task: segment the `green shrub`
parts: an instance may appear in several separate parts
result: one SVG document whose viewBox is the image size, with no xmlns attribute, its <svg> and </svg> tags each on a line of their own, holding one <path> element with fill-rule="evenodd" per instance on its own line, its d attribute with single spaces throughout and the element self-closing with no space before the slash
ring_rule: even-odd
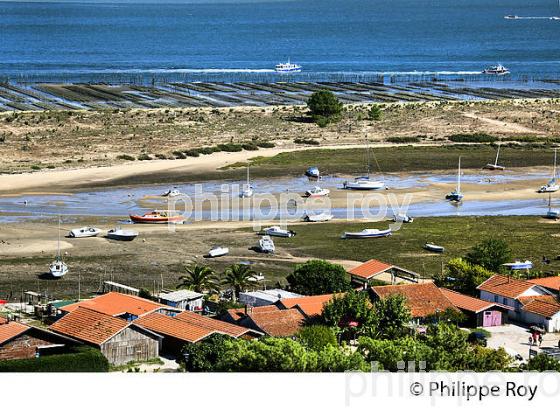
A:
<svg viewBox="0 0 560 410">
<path fill-rule="evenodd" d="M 177 159 L 185 159 L 186 157 L 186 155 L 182 152 L 178 151 L 174 151 L 173 154 Z"/>
<path fill-rule="evenodd" d="M 339 118 L 343 108 L 343 104 L 338 99 L 331 91 L 323 90 L 312 93 L 307 103 L 308 108 L 313 119 L 320 126 L 319 121 L 329 123 L 327 122 L 335 121 Z"/>
<path fill-rule="evenodd" d="M 86 347 L 73 348 L 70 353 L 49 356 L 45 356 L 38 358 L 0 361 L 0 372 L 107 372 L 109 368 L 109 364 L 107 360 L 98 349 Z"/>
<path fill-rule="evenodd" d="M 495 142 L 499 139 L 496 137 L 488 134 L 482 133 L 476 133 L 472 134 L 455 134 L 448 136 L 448 139 L 453 142 L 472 143 L 488 143 Z"/>
<path fill-rule="evenodd" d="M 220 151 L 219 148 L 214 146 L 215 147 L 204 147 L 198 148 L 199 153 L 204 155 L 208 155 L 214 153 L 214 152 L 218 152 Z"/>
<path fill-rule="evenodd" d="M 275 146 L 275 144 L 271 142 L 265 141 L 259 141 L 255 143 L 257 144 L 256 145 L 261 148 L 274 148 Z"/>
<path fill-rule="evenodd" d="M 192 149 L 185 151 L 185 155 L 189 157 L 198 157 L 200 156 L 200 152 L 196 149 Z"/>
<path fill-rule="evenodd" d="M 298 144 L 313 145 L 320 145 L 320 142 L 314 139 L 308 138 L 296 138 L 295 140 L 294 138 L 294 143 Z"/>
<path fill-rule="evenodd" d="M 386 138 L 386 141 L 390 143 L 403 144 L 416 143 L 421 141 L 421 137 L 419 136 L 403 136 L 399 137 L 390 137 Z"/>
<path fill-rule="evenodd" d="M 130 161 L 134 161 L 136 159 L 133 156 L 125 154 L 124 154 L 117 156 L 117 159 Z"/>
<path fill-rule="evenodd" d="M 241 145 L 244 150 L 251 151 L 255 151 L 259 149 L 260 148 L 256 145 L 252 143 L 245 143 Z"/>
<path fill-rule="evenodd" d="M 41 166 L 37 165 L 32 165 L 31 168 L 33 170 L 41 170 Z"/>
<path fill-rule="evenodd" d="M 239 152 L 243 150 L 243 147 L 239 144 L 229 143 L 227 144 L 219 144 L 218 147 L 221 151 L 228 152 Z"/>
<path fill-rule="evenodd" d="M 152 157 L 148 154 L 144 153 L 138 156 L 138 160 L 142 161 L 147 160 L 152 160 Z"/>
</svg>

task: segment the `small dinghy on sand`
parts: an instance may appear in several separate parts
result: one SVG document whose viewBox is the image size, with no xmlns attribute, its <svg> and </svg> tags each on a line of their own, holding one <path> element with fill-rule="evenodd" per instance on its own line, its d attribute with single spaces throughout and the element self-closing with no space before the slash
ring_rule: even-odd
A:
<svg viewBox="0 0 560 410">
<path fill-rule="evenodd" d="M 359 232 L 345 232 L 342 236 L 343 239 L 358 239 L 377 238 L 390 236 L 392 234 L 392 230 L 390 228 L 385 230 L 373 229 L 365 229 Z"/>
<path fill-rule="evenodd" d="M 182 195 L 182 194 L 179 190 L 174 188 L 175 189 L 171 189 L 162 194 L 163 197 L 174 197 Z"/>
<path fill-rule="evenodd" d="M 138 232 L 131 230 L 124 230 L 119 227 L 114 228 L 116 229 L 112 229 L 108 231 L 106 237 L 110 239 L 124 241 L 131 241 L 135 239 L 138 235 Z"/>
<path fill-rule="evenodd" d="M 208 253 L 207 257 L 212 258 L 220 257 L 229 254 L 229 248 L 225 247 L 217 246 L 215 246 L 211 248 L 211 249 Z"/>
<path fill-rule="evenodd" d="M 266 235 L 259 239 L 258 247 L 259 251 L 265 253 L 274 253 L 275 251 L 275 247 L 274 243 L 270 237 L 270 236 Z"/>
<path fill-rule="evenodd" d="M 414 221 L 414 218 L 407 215 L 408 214 L 402 213 L 398 213 L 400 214 L 396 214 L 393 216 L 393 220 L 394 222 L 411 223 Z"/>
<path fill-rule="evenodd" d="M 97 228 L 93 227 L 83 227 L 79 228 L 73 229 L 69 232 L 68 237 L 75 238 L 95 237 L 101 233 L 101 230 Z"/>
<path fill-rule="evenodd" d="M 57 253 L 55 259 L 49 266 L 49 271 L 52 277 L 57 278 L 62 277 L 68 273 L 68 267 L 63 261 L 60 249 L 60 219 L 59 217 L 58 226 L 58 236 Z"/>
<path fill-rule="evenodd" d="M 329 189 L 322 188 L 318 186 L 313 187 L 313 188 L 306 191 L 304 196 L 307 197 L 320 197 L 327 196 L 331 193 Z"/>
<path fill-rule="evenodd" d="M 443 253 L 445 249 L 443 246 L 440 246 L 430 242 L 426 242 L 424 246 L 425 249 L 432 252 L 439 253 Z"/>
<path fill-rule="evenodd" d="M 177 223 L 183 223 L 185 219 L 183 216 L 176 214 L 171 214 L 166 211 L 161 211 L 155 210 L 151 212 L 143 215 L 129 215 L 132 222 L 137 223 L 154 224 Z"/>
<path fill-rule="evenodd" d="M 329 221 L 333 219 L 334 215 L 331 214 L 326 212 L 321 212 L 323 213 L 315 214 L 310 214 L 306 213 L 303 217 L 303 221 L 308 222 L 324 222 Z"/>
<path fill-rule="evenodd" d="M 273 226 L 268 228 L 267 228 L 263 231 L 265 235 L 290 238 L 296 235 L 296 233 L 295 232 L 291 230 L 283 229 L 279 226 Z"/>
</svg>

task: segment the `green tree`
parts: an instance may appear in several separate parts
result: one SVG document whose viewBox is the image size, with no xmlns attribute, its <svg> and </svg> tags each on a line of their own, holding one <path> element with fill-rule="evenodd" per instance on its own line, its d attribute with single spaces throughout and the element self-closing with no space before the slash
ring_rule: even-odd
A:
<svg viewBox="0 0 560 410">
<path fill-rule="evenodd" d="M 368 116 L 369 120 L 373 121 L 377 121 L 381 120 L 382 116 L 382 112 L 379 106 L 377 105 L 373 105 L 368 112 Z"/>
<path fill-rule="evenodd" d="M 395 338 L 404 335 L 407 329 L 406 327 L 410 322 L 412 318 L 411 312 L 407 305 L 406 297 L 399 294 L 395 294 L 383 299 L 377 300 L 374 305 L 375 314 L 377 317 L 377 334 L 382 338 Z"/>
<path fill-rule="evenodd" d="M 179 289 L 187 289 L 201 293 L 207 291 L 217 291 L 219 288 L 215 273 L 210 267 L 194 264 L 193 265 L 184 267 L 186 274 L 179 277 L 181 283 L 176 287 Z"/>
<path fill-rule="evenodd" d="M 362 335 L 373 335 L 377 327 L 377 317 L 373 309 L 366 292 L 359 292 L 351 290 L 343 295 L 334 297 L 323 309 L 322 318 L 323 323 L 333 328 L 344 337 Z"/>
<path fill-rule="evenodd" d="M 413 337 L 409 336 L 394 340 L 385 339 L 385 340 L 374 339 L 369 337 L 360 337 L 358 341 L 358 351 L 373 368 L 379 370 L 385 370 L 394 372 L 408 368 L 410 362 L 413 362 L 417 370 L 433 370 L 431 359 L 433 352 L 430 347 Z"/>
<path fill-rule="evenodd" d="M 342 111 L 343 105 L 332 92 L 326 90 L 322 90 L 313 93 L 307 103 L 308 108 L 311 116 L 315 122 L 319 123 L 323 122 L 323 127 L 326 123 L 338 120 Z"/>
<path fill-rule="evenodd" d="M 488 239 L 479 243 L 466 255 L 465 259 L 473 265 L 479 265 L 486 269 L 495 272 L 499 272 L 502 267 L 501 265 L 510 261 L 511 255 L 511 250 L 506 241 L 499 239 Z"/>
<path fill-rule="evenodd" d="M 221 334 L 215 333 L 202 341 L 197 343 L 186 343 L 182 350 L 185 369 L 192 372 L 210 372 L 223 367 L 222 362 L 226 356 L 229 346 L 227 342 L 231 340 L 231 337 Z"/>
<path fill-rule="evenodd" d="M 317 351 L 321 350 L 328 346 L 337 346 L 337 340 L 334 331 L 329 327 L 321 325 L 304 326 L 297 334 L 297 340 L 305 346 L 310 349 Z"/>
<path fill-rule="evenodd" d="M 333 264 L 323 260 L 311 260 L 307 262 L 296 266 L 293 273 L 288 276 L 287 280 L 292 291 L 305 295 L 315 295 L 339 292 L 343 292 L 350 289 L 350 281 L 347 273 L 341 265 Z"/>
<path fill-rule="evenodd" d="M 229 287 L 233 290 L 233 297 L 234 303 L 239 296 L 239 293 L 250 286 L 254 283 L 254 277 L 256 276 L 256 272 L 251 269 L 249 265 L 235 264 L 230 266 L 225 270 L 224 275 L 223 284 Z"/>
<path fill-rule="evenodd" d="M 542 353 L 532 356 L 524 367 L 523 370 L 544 372 L 545 371 L 551 371 L 560 372 L 560 362 L 552 357 Z"/>
<path fill-rule="evenodd" d="M 461 258 L 455 258 L 448 261 L 444 274 L 434 276 L 434 282 L 437 286 L 444 287 L 463 293 L 473 295 L 477 294 L 477 287 L 494 274 L 492 272 L 478 265 L 474 265 Z"/>
</svg>

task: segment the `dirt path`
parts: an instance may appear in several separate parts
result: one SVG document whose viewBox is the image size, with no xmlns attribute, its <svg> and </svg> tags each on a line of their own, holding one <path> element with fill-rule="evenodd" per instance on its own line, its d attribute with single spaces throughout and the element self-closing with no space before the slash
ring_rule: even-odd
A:
<svg viewBox="0 0 560 410">
<path fill-rule="evenodd" d="M 527 133 L 532 134 L 539 133 L 539 131 L 514 123 L 501 121 L 487 118 L 476 114 L 472 112 L 467 112 L 462 115 L 468 118 L 474 119 L 483 123 L 491 126 L 492 130 L 498 129 L 502 132 L 513 133 L 520 133 L 525 134 Z"/>
</svg>

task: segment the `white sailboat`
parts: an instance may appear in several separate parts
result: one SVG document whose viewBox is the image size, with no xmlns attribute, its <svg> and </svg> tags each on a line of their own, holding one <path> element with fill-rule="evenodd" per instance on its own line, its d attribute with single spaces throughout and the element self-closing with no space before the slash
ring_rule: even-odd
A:
<svg viewBox="0 0 560 410">
<path fill-rule="evenodd" d="M 553 219 L 555 220 L 560 218 L 560 210 L 552 208 L 551 199 L 551 195 L 549 192 L 548 209 L 547 213 L 545 217 L 548 219 Z"/>
<path fill-rule="evenodd" d="M 59 216 L 58 227 L 58 237 L 57 254 L 55 260 L 49 265 L 49 269 L 50 273 L 53 277 L 58 278 L 62 277 L 68 273 L 68 269 L 67 265 L 63 262 L 62 257 L 60 250 L 60 218 Z"/>
<path fill-rule="evenodd" d="M 483 169 L 494 170 L 498 170 L 500 171 L 505 170 L 505 167 L 498 164 L 499 155 L 500 151 L 500 145 L 498 145 L 497 153 L 494 164 L 490 163 L 489 163 L 484 166 Z"/>
<path fill-rule="evenodd" d="M 541 186 L 538 190 L 539 193 L 550 193 L 558 191 L 560 187 L 557 182 L 556 166 L 557 158 L 557 151 L 555 148 L 554 153 L 554 161 L 552 177 L 551 178 L 546 185 Z"/>
<path fill-rule="evenodd" d="M 240 192 L 240 197 L 243 198 L 248 198 L 253 196 L 253 189 L 250 183 L 250 175 L 249 166 L 247 166 L 247 170 L 246 183 L 243 187 L 241 194 Z"/>
<path fill-rule="evenodd" d="M 367 145 L 367 139 L 366 141 L 367 173 L 365 176 L 361 176 L 354 179 L 354 181 L 346 181 L 342 184 L 344 189 L 357 190 L 376 190 L 385 188 L 385 184 L 383 181 L 375 180 L 370 180 L 370 172 L 371 168 L 370 164 L 369 145 Z"/>
<path fill-rule="evenodd" d="M 461 191 L 461 157 L 459 157 L 458 165 L 457 182 L 456 189 L 450 193 L 446 195 L 446 199 L 451 201 L 454 202 L 459 202 L 463 199 L 464 195 Z"/>
</svg>

